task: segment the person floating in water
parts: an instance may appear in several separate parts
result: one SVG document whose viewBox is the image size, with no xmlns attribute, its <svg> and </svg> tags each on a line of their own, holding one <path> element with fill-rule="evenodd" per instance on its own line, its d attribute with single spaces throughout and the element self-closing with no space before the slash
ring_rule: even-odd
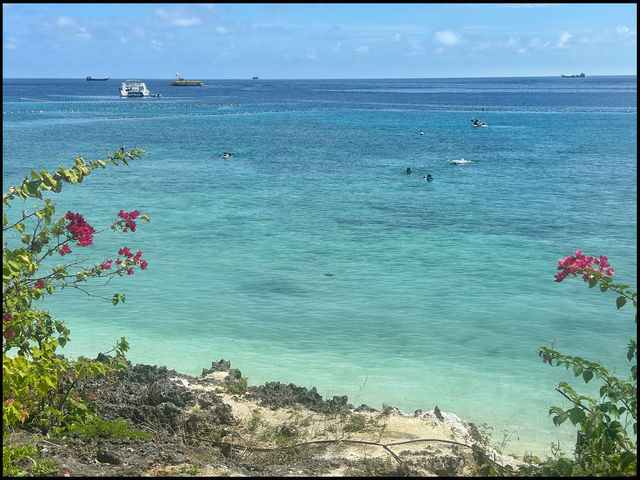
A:
<svg viewBox="0 0 640 480">
<path fill-rule="evenodd" d="M 227 158 L 231 156 L 231 153 L 227 152 L 224 152 L 222 156 L 223 158 Z"/>
<path fill-rule="evenodd" d="M 419 133 L 421 136 L 425 134 L 424 133 L 423 131 L 419 131 L 421 132 Z"/>
<path fill-rule="evenodd" d="M 427 174 L 426 176 L 423 176 L 423 180 L 430 181 L 434 180 L 433 179 L 431 174 Z"/>
<path fill-rule="evenodd" d="M 406 174 L 408 174 L 412 173 L 411 168 L 409 167 L 407 167 L 406 172 Z"/>
</svg>

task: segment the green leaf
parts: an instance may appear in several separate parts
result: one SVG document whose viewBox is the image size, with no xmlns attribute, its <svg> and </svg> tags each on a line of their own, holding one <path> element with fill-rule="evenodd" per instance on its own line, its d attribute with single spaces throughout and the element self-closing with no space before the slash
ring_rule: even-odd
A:
<svg viewBox="0 0 640 480">
<path fill-rule="evenodd" d="M 622 296 L 619 296 L 616 300 L 616 305 L 618 309 L 625 305 L 626 301 L 626 297 Z"/>
<path fill-rule="evenodd" d="M 558 426 L 560 425 L 569 418 L 569 413 L 567 412 L 563 412 L 563 413 L 553 418 L 553 421 L 556 426 Z"/>
<path fill-rule="evenodd" d="M 579 407 L 576 406 L 568 411 L 570 421 L 571 421 L 573 425 L 582 424 L 586 421 L 587 418 L 585 413 L 583 409 Z"/>
<path fill-rule="evenodd" d="M 24 194 L 31 197 L 42 198 L 38 182 L 28 182 L 23 185 L 22 190 Z"/>
<path fill-rule="evenodd" d="M 593 373 L 591 370 L 585 370 L 582 375 L 585 382 L 586 383 L 587 383 L 592 379 L 594 374 Z"/>
<path fill-rule="evenodd" d="M 593 288 L 598 282 L 597 278 L 595 277 L 591 277 L 589 280 L 589 288 Z"/>
</svg>

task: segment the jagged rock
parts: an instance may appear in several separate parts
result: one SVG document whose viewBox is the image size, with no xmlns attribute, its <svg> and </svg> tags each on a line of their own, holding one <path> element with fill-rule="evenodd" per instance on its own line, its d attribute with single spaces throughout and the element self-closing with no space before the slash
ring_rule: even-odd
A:
<svg viewBox="0 0 640 480">
<path fill-rule="evenodd" d="M 122 463 L 121 458 L 115 453 L 111 451 L 106 447 L 103 446 L 98 449 L 96 456 L 96 459 L 98 462 L 111 464 L 118 465 Z"/>
</svg>

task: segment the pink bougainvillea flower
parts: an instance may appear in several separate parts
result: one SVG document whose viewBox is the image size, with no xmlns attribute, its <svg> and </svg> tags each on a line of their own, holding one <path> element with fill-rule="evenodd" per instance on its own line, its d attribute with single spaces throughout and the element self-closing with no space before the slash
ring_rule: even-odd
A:
<svg viewBox="0 0 640 480">
<path fill-rule="evenodd" d="M 8 398 L 10 399 L 7 399 L 5 403 L 8 404 L 10 404 L 14 402 L 14 399 L 12 398 Z"/>
<path fill-rule="evenodd" d="M 13 336 L 13 330 L 11 329 L 6 329 L 3 334 L 5 338 L 5 339 L 10 340 Z"/>
<path fill-rule="evenodd" d="M 575 254 L 559 260 L 557 269 L 561 271 L 555 275 L 556 282 L 561 282 L 568 276 L 576 276 L 581 273 L 584 281 L 587 282 L 594 277 L 594 273 L 599 271 L 600 273 L 610 276 L 614 273 L 613 268 L 606 268 L 610 266 L 607 257 L 601 256 L 597 259 L 594 257 L 586 257 L 581 250 L 576 250 Z M 599 270 L 594 267 L 594 265 L 600 266 Z"/>
<path fill-rule="evenodd" d="M 104 270 L 109 269 L 111 269 L 111 266 L 112 260 L 107 259 L 104 263 L 99 266 Z"/>
<path fill-rule="evenodd" d="M 59 251 L 60 255 L 63 256 L 66 254 L 71 253 L 73 253 L 72 252 L 68 245 L 65 243 Z"/>
<path fill-rule="evenodd" d="M 68 211 L 66 215 L 66 219 L 71 220 L 67 228 L 74 238 L 78 240 L 77 246 L 87 246 L 93 244 L 92 238 L 95 231 L 92 226 L 85 221 L 82 215 Z"/>
<path fill-rule="evenodd" d="M 144 260 L 142 260 L 140 264 L 141 269 L 144 270 L 147 268 L 148 264 L 148 262 Z"/>
<path fill-rule="evenodd" d="M 88 397 L 89 400 L 95 400 L 96 397 L 92 394 L 91 393 Z"/>
<path fill-rule="evenodd" d="M 62 473 L 62 476 L 65 477 L 69 477 L 71 476 L 69 472 L 67 471 L 66 471 Z"/>
<path fill-rule="evenodd" d="M 136 223 L 132 220 L 139 216 L 139 211 L 135 210 L 128 213 L 121 210 L 118 215 L 125 220 L 126 227 L 122 231 L 127 232 L 129 228 L 133 233 L 136 229 Z"/>
<path fill-rule="evenodd" d="M 36 281 L 35 288 L 42 289 L 45 287 L 44 283 L 42 279 L 39 279 Z"/>
<path fill-rule="evenodd" d="M 131 253 L 129 248 L 127 247 L 123 247 L 123 248 L 119 250 L 118 254 L 121 255 L 123 255 L 129 258 L 133 257 L 134 255 Z"/>
</svg>

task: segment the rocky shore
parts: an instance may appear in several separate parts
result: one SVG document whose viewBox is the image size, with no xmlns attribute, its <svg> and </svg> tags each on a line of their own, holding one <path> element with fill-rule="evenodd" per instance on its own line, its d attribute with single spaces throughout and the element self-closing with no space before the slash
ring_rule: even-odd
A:
<svg viewBox="0 0 640 480">
<path fill-rule="evenodd" d="M 516 467 L 523 462 L 515 458 L 500 455 L 488 446 L 476 426 L 437 408 L 408 414 L 389 406 L 379 410 L 363 405 L 356 407 L 348 403 L 346 396 L 323 399 L 315 389 L 270 382 L 260 386 L 248 386 L 240 371 L 231 367 L 230 361 L 215 362 L 198 377 L 187 376 L 161 366 L 133 365 L 107 379 L 93 380 L 84 392 L 91 397 L 100 418 L 129 425 L 122 430 L 132 435 L 78 432 L 64 439 L 46 438 L 35 432 L 20 430 L 10 433 L 3 441 L 12 445 L 31 444 L 41 449 L 41 456 L 56 463 L 53 476 L 434 476 L 477 476 L 481 465 L 488 464 Z"/>
</svg>

